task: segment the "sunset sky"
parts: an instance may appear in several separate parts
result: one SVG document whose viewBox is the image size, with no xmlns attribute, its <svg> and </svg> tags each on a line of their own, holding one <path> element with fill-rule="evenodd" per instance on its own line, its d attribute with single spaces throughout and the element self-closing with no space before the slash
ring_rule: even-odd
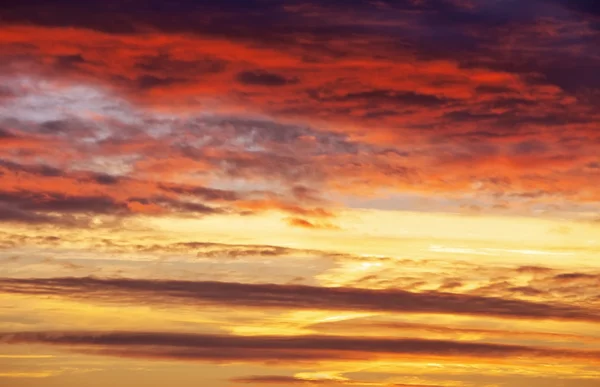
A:
<svg viewBox="0 0 600 387">
<path fill-rule="evenodd" d="M 96 0 L 1 0 L 0 5 L 0 387 L 600 387 L 600 0 Z"/>
</svg>

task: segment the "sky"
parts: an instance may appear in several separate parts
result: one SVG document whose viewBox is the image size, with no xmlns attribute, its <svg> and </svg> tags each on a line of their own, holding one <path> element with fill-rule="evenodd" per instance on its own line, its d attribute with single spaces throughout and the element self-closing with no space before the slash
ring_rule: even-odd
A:
<svg viewBox="0 0 600 387">
<path fill-rule="evenodd" d="M 600 12 L 598 0 L 186 0 L 168 1 L 150 0 L 2 0 L 0 7 L 0 385 L 10 387 L 199 387 L 600 387 Z"/>
</svg>

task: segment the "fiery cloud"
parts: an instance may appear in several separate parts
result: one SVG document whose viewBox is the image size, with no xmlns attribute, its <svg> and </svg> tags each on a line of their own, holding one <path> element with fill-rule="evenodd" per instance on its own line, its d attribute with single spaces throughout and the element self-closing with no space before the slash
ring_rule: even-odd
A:
<svg viewBox="0 0 600 387">
<path fill-rule="evenodd" d="M 0 381 L 17 387 L 35 385 L 150 385 L 232 387 L 236 385 L 398 387 L 593 387 L 599 378 L 600 263 L 600 75 L 598 1 L 589 0 L 385 0 L 319 1 L 313 0 L 139 1 L 66 1 L 4 0 L 0 6 L 0 300 Z"/>
</svg>

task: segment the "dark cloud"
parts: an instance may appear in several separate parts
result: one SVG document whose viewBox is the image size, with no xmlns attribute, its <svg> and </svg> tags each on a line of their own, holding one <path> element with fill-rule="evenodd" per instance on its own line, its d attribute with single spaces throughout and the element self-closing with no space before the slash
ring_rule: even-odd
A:
<svg viewBox="0 0 600 387">
<path fill-rule="evenodd" d="M 297 309 L 347 310 L 366 311 L 380 311 L 396 313 L 432 313 L 478 315 L 509 318 L 575 320 L 600 322 L 600 315 L 596 311 L 570 305 L 533 302 L 511 299 L 439 292 L 434 291 L 419 293 L 393 289 L 376 290 L 353 288 L 329 288 L 289 285 L 231 283 L 223 282 L 205 282 L 122 279 L 103 279 L 88 277 L 82 278 L 17 279 L 4 278 L 0 282 L 0 291 L 6 293 L 45 295 L 80 298 L 111 302 L 138 303 L 168 303 L 232 305 L 243 307 Z"/>
<path fill-rule="evenodd" d="M 593 281 L 600 284 L 600 275 L 596 274 L 584 273 L 563 273 L 555 276 L 553 278 L 559 282 L 575 282 L 583 280 L 588 280 Z"/>
<path fill-rule="evenodd" d="M 158 87 L 170 86 L 182 82 L 182 80 L 177 78 L 167 77 L 158 77 L 151 75 L 144 75 L 137 78 L 136 81 L 137 86 L 142 89 L 150 89 Z"/>
<path fill-rule="evenodd" d="M 368 90 L 370 91 L 365 91 L 350 93 L 340 96 L 336 96 L 329 98 L 319 98 L 322 100 L 349 101 L 363 101 L 367 103 L 379 104 L 383 103 L 409 106 L 439 106 L 447 102 L 445 99 L 432 95 L 420 94 L 415 92 L 409 91 L 383 90 Z"/>
<path fill-rule="evenodd" d="M 314 384 L 314 385 L 327 383 L 328 381 L 309 380 L 297 378 L 292 376 L 274 375 L 254 375 L 252 376 L 240 377 L 231 379 L 231 381 L 235 383 L 250 384 L 273 384 L 280 385 L 303 384 Z"/>
<path fill-rule="evenodd" d="M 64 132 L 68 132 L 73 126 L 71 122 L 67 120 L 53 120 L 45 122 L 40 125 L 41 132 L 53 133 Z"/>
<path fill-rule="evenodd" d="M 154 180 L 137 179 L 129 176 L 118 176 L 88 171 L 68 171 L 42 164 L 22 164 L 0 159 L 0 173 L 6 175 L 5 170 L 11 174 L 5 191 L 0 191 L 0 202 L 10 203 L 23 210 L 49 212 L 104 214 L 124 216 L 139 212 L 162 213 L 174 213 L 184 216 L 232 213 L 243 214 L 249 211 L 266 211 L 274 209 L 306 217 L 333 217 L 332 213 L 321 207 L 303 207 L 304 204 L 326 204 L 317 197 L 319 191 L 304 189 L 304 194 L 300 195 L 296 192 L 287 192 L 281 193 L 257 190 L 238 191 L 213 188 L 204 186 L 167 183 Z M 214 159 L 230 173 L 243 174 L 259 173 L 255 169 L 270 168 L 283 172 L 280 167 L 269 162 L 269 156 L 265 155 L 254 161 L 242 157 L 237 165 L 235 158 L 237 154 L 233 153 L 228 160 Z M 22 184 L 21 174 L 27 174 L 27 179 L 40 179 L 40 186 L 44 185 L 46 179 L 60 178 L 65 184 L 65 189 L 52 183 L 55 192 L 33 191 L 30 185 Z M 119 188 L 118 190 L 108 190 L 105 195 L 95 194 L 108 187 Z M 226 202 L 228 207 L 211 205 L 206 203 Z M 127 192 L 137 193 L 145 191 L 146 196 L 126 195 Z M 78 187 L 75 193 L 69 193 L 75 183 Z"/>
<path fill-rule="evenodd" d="M 275 375 L 254 375 L 250 376 L 246 376 L 237 378 L 230 379 L 233 383 L 252 384 L 266 384 L 285 385 L 306 384 L 310 385 L 329 384 L 333 384 L 332 381 L 322 380 L 310 380 L 297 378 L 293 376 Z"/>
<path fill-rule="evenodd" d="M 3 128 L 0 128 L 0 139 L 16 138 L 15 137 L 17 136 L 10 131 L 9 131 Z"/>
<path fill-rule="evenodd" d="M 54 192 L 37 192 L 20 190 L 22 191 L 0 191 L 0 207 L 4 208 L 3 221 L 16 221 L 32 223 L 50 223 L 54 222 L 58 225 L 64 225 L 71 224 L 74 215 L 82 215 L 90 218 L 96 215 L 108 215 L 120 218 L 148 211 L 152 213 L 176 213 L 182 216 L 202 216 L 225 213 L 222 208 L 213 207 L 200 203 L 159 196 L 154 196 L 146 198 L 140 197 L 132 197 L 125 200 L 119 200 L 109 196 L 74 195 Z M 144 208 L 135 205 L 147 206 L 148 210 Z M 80 224 L 82 227 L 86 222 Z"/>
<path fill-rule="evenodd" d="M 83 56 L 79 54 L 75 54 L 73 55 L 61 55 L 56 57 L 55 59 L 57 66 L 64 68 L 69 68 L 85 63 L 85 60 Z"/>
<path fill-rule="evenodd" d="M 4 168 L 14 172 L 23 172 L 42 176 L 47 177 L 60 177 L 66 175 L 63 171 L 57 168 L 46 165 L 25 165 L 16 163 L 6 160 L 0 159 L 0 168 Z"/>
<path fill-rule="evenodd" d="M 595 0 L 553 0 L 556 2 L 564 6 L 569 9 L 586 14 L 593 15 L 600 18 L 600 4 Z"/>
<path fill-rule="evenodd" d="M 232 382 L 237 383 L 259 385 L 307 385 L 311 386 L 316 385 L 332 386 L 355 385 L 369 385 L 370 383 L 366 381 L 364 382 L 354 380 L 340 379 L 305 379 L 292 376 L 278 375 L 253 375 L 249 376 L 241 377 L 231 379 Z M 395 383 L 389 387 L 440 387 L 442 386 L 427 384 L 401 384 Z"/>
<path fill-rule="evenodd" d="M 92 180 L 99 184 L 104 185 L 116 185 L 121 181 L 120 177 L 107 174 L 96 174 L 92 176 Z"/>
<path fill-rule="evenodd" d="M 476 358 L 517 358 L 525 356 L 536 358 L 572 358 L 593 361 L 600 361 L 600 352 L 530 347 L 528 346 L 418 339 L 372 338 L 357 338 L 333 336 L 227 336 L 147 332 L 14 332 L 0 334 L 0 342 L 7 344 L 41 344 L 61 346 L 88 353 L 101 353 L 107 355 L 148 358 L 165 358 L 181 360 L 226 361 L 294 361 L 317 360 L 372 359 L 406 355 Z"/>
<path fill-rule="evenodd" d="M 299 81 L 296 79 L 289 79 L 284 76 L 274 73 L 267 72 L 262 70 L 255 70 L 253 71 L 246 71 L 242 72 L 237 75 L 237 79 L 240 83 L 248 85 L 269 86 L 282 86 L 296 83 Z"/>
<path fill-rule="evenodd" d="M 20 209 L 28 211 L 71 213 L 75 213 L 79 212 L 83 213 L 104 214 L 122 214 L 128 212 L 126 204 L 117 202 L 117 201 L 107 196 L 74 196 L 58 193 L 48 193 L 23 191 L 15 192 L 0 191 L 0 201 L 15 206 Z"/>
<path fill-rule="evenodd" d="M 36 224 L 61 223 L 60 219 L 57 217 L 22 210 L 9 205 L 0 204 L 0 222 L 12 222 L 30 224 Z"/>
</svg>

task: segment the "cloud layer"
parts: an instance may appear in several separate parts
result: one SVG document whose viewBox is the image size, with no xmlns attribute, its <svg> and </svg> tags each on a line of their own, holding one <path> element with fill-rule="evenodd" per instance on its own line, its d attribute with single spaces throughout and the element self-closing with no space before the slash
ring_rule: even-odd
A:
<svg viewBox="0 0 600 387">
<path fill-rule="evenodd" d="M 0 8 L 0 308 L 0 342 L 6 350 L 0 369 L 0 384 L 29 385 L 30 377 L 44 385 L 119 385 L 128 380 L 177 386 L 306 385 L 373 387 L 544 387 L 587 386 L 600 378 L 598 325 L 600 321 L 599 249 L 600 180 L 600 14 L 597 0 L 362 0 L 84 1 L 4 0 Z M 50 352 L 71 349 L 52 363 Z M 220 368 L 185 362 L 222 363 Z"/>
<path fill-rule="evenodd" d="M 473 358 L 477 357 L 494 358 L 529 356 L 543 358 L 567 358 L 584 359 L 594 363 L 600 361 L 600 353 L 592 351 L 581 351 L 475 343 L 412 339 L 363 339 L 320 336 L 302 337 L 269 337 L 217 336 L 148 332 L 18 332 L 0 334 L 0 342 L 7 344 L 44 344 L 62 346 L 80 351 L 130 357 L 169 358 L 182 360 L 235 361 L 278 361 L 283 362 L 356 359 L 374 359 L 387 356 L 420 356 Z"/>
<path fill-rule="evenodd" d="M 555 304 L 548 304 L 463 294 L 457 294 L 431 291 L 419 293 L 393 289 L 384 289 L 378 290 L 351 288 L 329 288 L 289 285 L 257 284 L 155 280 L 75 278 L 26 279 L 13 279 L 5 278 L 0 280 L 0 292 L 11 294 L 24 294 L 67 297 L 77 299 L 124 303 L 136 303 L 165 304 L 176 302 L 188 305 L 200 305 L 207 304 L 262 308 L 364 311 L 377 311 L 397 313 L 427 313 L 480 315 L 492 317 L 573 320 L 600 322 L 600 315 L 593 309 L 589 310 L 575 306 Z"/>
<path fill-rule="evenodd" d="M 516 13 L 513 2 L 441 1 L 426 1 L 329 3 L 305 2 L 253 2 L 243 7 L 254 10 L 242 18 L 238 2 L 226 2 L 222 8 L 188 2 L 172 7 L 157 6 L 148 12 L 136 13 L 136 2 L 89 5 L 100 15 L 111 12 L 112 18 L 70 17 L 82 10 L 62 1 L 48 8 L 36 2 L 15 3 L 2 9 L 4 75 L 13 79 L 5 87 L 6 109 L 1 112 L 3 138 L 23 151 L 4 155 L 4 166 L 14 172 L 16 163 L 40 180 L 63 178 L 58 169 L 72 163 L 87 171 L 96 160 L 109 158 L 120 172 L 103 180 L 124 193 L 133 188 L 130 180 L 211 180 L 215 177 L 243 179 L 253 183 L 278 182 L 288 188 L 296 182 L 320 194 L 334 192 L 362 196 L 382 189 L 428 195 L 439 191 L 454 197 L 477 195 L 481 202 L 477 206 L 493 212 L 515 207 L 523 211 L 551 203 L 565 208 L 598 202 L 599 194 L 592 182 L 597 175 L 598 78 L 593 70 L 600 62 L 593 48 L 598 36 L 595 8 L 586 2 L 533 1 Z M 210 213 L 215 209 L 146 197 L 130 206 L 140 210 Z M 278 200 L 260 198 L 259 203 L 241 203 L 241 207 L 286 209 L 306 206 L 299 198 L 277 189 Z M 303 227 L 331 224 L 308 219 L 316 212 L 310 211 L 288 223 Z M 73 111 L 48 109 L 50 100 L 76 101 Z M 105 193 L 102 177 L 94 182 L 92 175 L 89 188 Z M 44 151 L 35 164 L 25 151 Z M 171 12 L 176 23 L 164 21 L 163 12 Z M 35 118 L 24 114 L 27 108 L 36 108 Z M 10 214 L 13 219 L 27 219 L 27 215 Z M 68 147 L 70 152 L 53 152 Z M 13 191 L 23 189 L 6 184 Z"/>
</svg>

